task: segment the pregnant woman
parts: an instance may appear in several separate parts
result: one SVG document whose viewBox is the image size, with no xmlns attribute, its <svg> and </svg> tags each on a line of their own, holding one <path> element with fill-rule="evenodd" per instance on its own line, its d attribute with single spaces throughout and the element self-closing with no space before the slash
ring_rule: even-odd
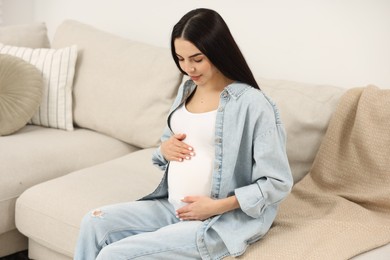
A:
<svg viewBox="0 0 390 260">
<path fill-rule="evenodd" d="M 76 260 L 108 259 L 221 259 L 229 255 L 236 256 L 243 254 L 248 246 L 263 237 L 268 231 L 276 216 L 279 203 L 289 194 L 292 184 L 292 178 L 286 154 L 285 131 L 276 106 L 260 89 L 253 75 L 222 17 L 211 9 L 196 9 L 183 16 L 173 29 L 171 39 L 171 52 L 179 70 L 190 78 L 180 88 L 169 114 L 165 131 L 161 139 L 161 145 L 153 154 L 152 162 L 164 171 L 162 181 L 154 192 L 137 201 L 107 206 L 89 213 L 83 218 L 75 256 Z"/>
</svg>

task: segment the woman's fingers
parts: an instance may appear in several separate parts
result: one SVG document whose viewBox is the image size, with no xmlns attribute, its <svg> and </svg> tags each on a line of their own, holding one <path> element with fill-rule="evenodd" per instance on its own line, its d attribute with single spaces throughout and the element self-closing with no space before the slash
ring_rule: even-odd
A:
<svg viewBox="0 0 390 260">
<path fill-rule="evenodd" d="M 186 134 L 176 134 L 172 136 L 167 140 L 161 144 L 161 151 L 165 159 L 169 161 L 180 161 L 192 159 L 190 158 L 195 155 L 193 148 L 182 141 L 186 138 Z"/>
</svg>

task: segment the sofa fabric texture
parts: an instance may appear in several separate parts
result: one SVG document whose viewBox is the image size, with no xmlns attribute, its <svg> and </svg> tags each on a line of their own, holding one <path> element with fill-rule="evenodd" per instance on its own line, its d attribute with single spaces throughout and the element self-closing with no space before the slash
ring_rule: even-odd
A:
<svg viewBox="0 0 390 260">
<path fill-rule="evenodd" d="M 37 110 L 41 102 L 43 91 L 43 79 L 39 70 L 34 66 L 19 58 L 12 56 L 13 55 L 0 54 L 0 136 L 11 134 L 18 130 L 27 124 L 27 123 Z"/>
</svg>

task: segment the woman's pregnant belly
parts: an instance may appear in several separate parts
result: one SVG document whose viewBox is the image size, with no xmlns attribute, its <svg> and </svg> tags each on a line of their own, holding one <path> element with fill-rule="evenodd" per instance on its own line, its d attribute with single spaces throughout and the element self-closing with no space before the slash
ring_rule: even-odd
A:
<svg viewBox="0 0 390 260">
<path fill-rule="evenodd" d="M 187 204 L 181 201 L 186 196 L 206 196 L 210 197 L 211 189 L 213 162 L 213 155 L 211 151 L 205 151 L 208 149 L 198 149 L 195 156 L 194 156 L 189 160 L 183 160 L 182 162 L 174 161 L 170 161 L 168 176 L 169 200 L 176 210 Z"/>
</svg>

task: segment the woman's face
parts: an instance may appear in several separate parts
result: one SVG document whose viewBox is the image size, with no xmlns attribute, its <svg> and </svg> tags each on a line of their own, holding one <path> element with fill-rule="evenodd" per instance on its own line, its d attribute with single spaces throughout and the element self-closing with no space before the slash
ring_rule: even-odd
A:
<svg viewBox="0 0 390 260">
<path fill-rule="evenodd" d="M 195 83 L 199 86 L 205 85 L 211 83 L 219 77 L 223 76 L 222 75 L 209 60 L 196 46 L 189 41 L 182 38 L 177 38 L 174 42 L 176 54 L 179 61 L 179 64 L 182 70 L 188 74 Z"/>
</svg>

